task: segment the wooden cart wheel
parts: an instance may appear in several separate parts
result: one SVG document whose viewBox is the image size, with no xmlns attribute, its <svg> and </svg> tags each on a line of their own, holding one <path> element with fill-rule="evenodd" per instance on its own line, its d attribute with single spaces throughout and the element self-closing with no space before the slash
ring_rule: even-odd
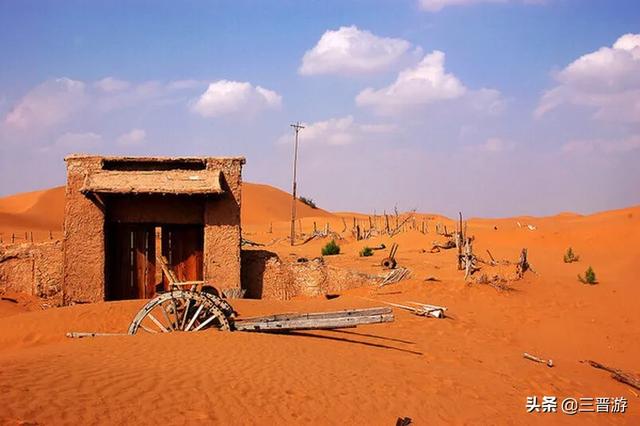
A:
<svg viewBox="0 0 640 426">
<path fill-rule="evenodd" d="M 384 258 L 381 262 L 382 267 L 385 269 L 393 269 L 396 267 L 397 263 L 395 259 L 394 258 L 386 257 L 388 258 Z"/>
<path fill-rule="evenodd" d="M 136 334 L 139 328 L 148 333 L 183 331 L 197 331 L 207 328 L 216 328 L 220 330 L 230 330 L 229 321 L 223 310 L 219 308 L 211 297 L 202 293 L 183 290 L 176 290 L 164 293 L 150 300 L 135 316 L 128 330 L 128 334 Z"/>
<path fill-rule="evenodd" d="M 208 286 L 204 286 L 200 293 L 207 297 L 224 313 L 227 318 L 235 318 L 237 313 L 236 312 L 228 301 L 220 296 L 218 291 L 214 287 Z"/>
</svg>

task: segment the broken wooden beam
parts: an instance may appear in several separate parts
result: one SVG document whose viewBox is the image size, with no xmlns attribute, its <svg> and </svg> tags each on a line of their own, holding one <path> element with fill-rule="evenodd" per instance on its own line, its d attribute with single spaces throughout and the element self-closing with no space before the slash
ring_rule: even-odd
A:
<svg viewBox="0 0 640 426">
<path fill-rule="evenodd" d="M 238 331 L 255 331 L 259 332 L 304 330 L 350 328 L 358 325 L 391 322 L 395 319 L 391 309 L 383 307 L 373 308 L 359 309 L 331 312 L 312 313 L 302 314 L 281 314 L 269 316 L 236 320 L 234 324 L 234 329 Z"/>
</svg>

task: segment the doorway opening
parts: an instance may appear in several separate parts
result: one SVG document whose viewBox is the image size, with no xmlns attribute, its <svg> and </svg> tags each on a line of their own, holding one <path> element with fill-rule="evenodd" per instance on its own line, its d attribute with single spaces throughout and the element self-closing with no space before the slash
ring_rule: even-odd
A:
<svg viewBox="0 0 640 426">
<path fill-rule="evenodd" d="M 169 290 L 169 284 L 160 267 L 156 265 L 156 256 L 164 256 L 180 281 L 194 281 L 203 279 L 203 263 L 204 229 L 203 225 L 119 223 L 108 224 L 106 236 L 106 282 L 105 295 L 107 300 L 144 299 L 151 298 L 158 292 Z"/>
</svg>

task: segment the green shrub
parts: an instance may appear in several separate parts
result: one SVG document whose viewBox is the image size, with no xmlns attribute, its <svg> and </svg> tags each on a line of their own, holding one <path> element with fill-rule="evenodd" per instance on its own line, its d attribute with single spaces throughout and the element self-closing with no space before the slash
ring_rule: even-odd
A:
<svg viewBox="0 0 640 426">
<path fill-rule="evenodd" d="M 367 246 L 365 246 L 360 252 L 360 257 L 368 257 L 373 255 L 373 249 Z"/>
<path fill-rule="evenodd" d="M 590 284 L 592 285 L 597 284 L 597 281 L 595 273 L 591 266 L 590 265 L 586 271 L 585 270 L 585 274 L 584 278 L 580 275 L 578 275 L 578 280 L 584 284 Z"/>
<path fill-rule="evenodd" d="M 570 263 L 579 261 L 579 256 L 575 255 L 571 247 L 569 247 L 566 252 L 564 256 L 564 263 Z"/>
<path fill-rule="evenodd" d="M 300 201 L 313 209 L 317 209 L 317 206 L 313 200 L 313 199 L 301 196 L 301 197 L 298 198 Z"/>
<path fill-rule="evenodd" d="M 336 240 L 332 240 L 324 246 L 321 251 L 323 256 L 336 255 L 340 253 L 340 249 L 339 245 L 334 241 Z"/>
</svg>

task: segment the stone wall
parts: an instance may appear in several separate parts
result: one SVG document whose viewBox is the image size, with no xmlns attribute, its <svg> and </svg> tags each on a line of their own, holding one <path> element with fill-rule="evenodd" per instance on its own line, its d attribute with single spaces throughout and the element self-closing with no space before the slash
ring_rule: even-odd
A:
<svg viewBox="0 0 640 426">
<path fill-rule="evenodd" d="M 33 295 L 49 301 L 51 305 L 62 305 L 62 260 L 63 254 L 61 241 L 49 241 L 51 242 L 15 244 L 0 246 L 0 293 L 11 292 L 23 293 Z"/>
</svg>

